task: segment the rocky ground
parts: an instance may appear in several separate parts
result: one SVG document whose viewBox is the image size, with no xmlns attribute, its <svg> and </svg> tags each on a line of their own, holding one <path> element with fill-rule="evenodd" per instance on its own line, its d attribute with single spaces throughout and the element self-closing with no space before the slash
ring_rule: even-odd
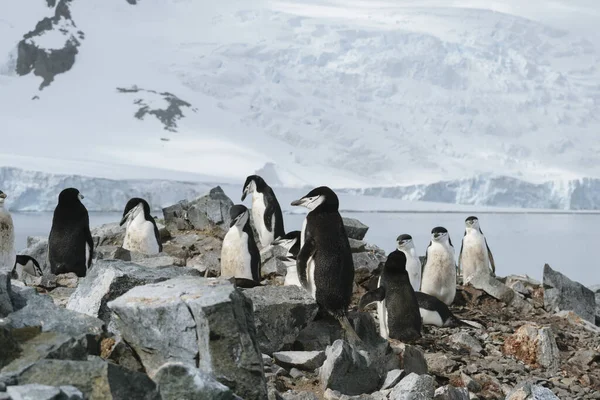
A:
<svg viewBox="0 0 600 400">
<path fill-rule="evenodd" d="M 11 280 L 7 271 L 0 271 L 0 399 L 156 399 L 173 400 L 196 399 L 274 399 L 297 400 L 330 399 L 600 399 L 600 329 L 595 324 L 598 314 L 595 293 L 545 266 L 543 285 L 526 277 L 478 279 L 467 286 L 460 286 L 452 309 L 458 317 L 480 322 L 485 329 L 425 327 L 423 338 L 411 344 L 380 339 L 374 310 L 359 312 L 353 307 L 349 317 L 363 343 L 355 347 L 346 342 L 337 322 L 320 312 L 316 303 L 301 288 L 282 286 L 285 268 L 277 258 L 284 249 L 272 248 L 262 250 L 264 285 L 251 289 L 236 288 L 229 280 L 218 278 L 221 242 L 228 224 L 228 211 L 232 203 L 218 187 L 205 197 L 166 208 L 161 223 L 164 253 L 151 257 L 131 253 L 119 247 L 125 233 L 116 223 L 93 229 L 97 257 L 87 277 L 50 275 L 45 261 L 47 238 L 30 238 L 26 252 L 39 260 L 46 272 L 43 277 L 28 277 L 23 282 Z M 362 241 L 369 228 L 355 220 L 345 219 L 356 267 L 355 302 L 374 284 L 386 254 Z"/>
</svg>

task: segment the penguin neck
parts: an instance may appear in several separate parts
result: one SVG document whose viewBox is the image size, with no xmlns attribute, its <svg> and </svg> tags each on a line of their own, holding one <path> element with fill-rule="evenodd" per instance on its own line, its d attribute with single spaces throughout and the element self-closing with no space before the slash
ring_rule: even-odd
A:
<svg viewBox="0 0 600 400">
<path fill-rule="evenodd" d="M 406 255 L 407 259 L 412 258 L 416 258 L 416 251 L 414 246 L 411 247 L 407 249 L 405 248 L 398 248 L 398 250 L 403 252 Z"/>
<path fill-rule="evenodd" d="M 481 235 L 479 228 L 466 227 L 466 235 Z"/>
</svg>

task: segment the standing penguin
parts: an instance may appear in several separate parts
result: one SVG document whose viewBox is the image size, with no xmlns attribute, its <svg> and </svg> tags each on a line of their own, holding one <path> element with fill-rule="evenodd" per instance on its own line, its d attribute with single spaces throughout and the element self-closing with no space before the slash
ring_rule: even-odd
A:
<svg viewBox="0 0 600 400">
<path fill-rule="evenodd" d="M 377 307 L 381 336 L 386 339 L 390 338 L 403 341 L 412 341 L 421 337 L 422 322 L 418 302 L 406 268 L 407 257 L 404 252 L 396 250 L 389 254 L 378 282 L 378 286 L 376 290 L 365 293 L 359 303 L 359 309 L 363 309 L 368 305 L 374 302 L 378 302 Z"/>
<path fill-rule="evenodd" d="M 11 214 L 4 208 L 4 203 L 7 196 L 4 192 L 0 191 L 0 269 L 12 270 L 16 260 L 16 253 L 14 247 L 14 243 L 15 239 L 13 222 Z"/>
<path fill-rule="evenodd" d="M 461 250 L 459 254 L 458 263 L 459 268 L 462 272 L 463 284 L 467 283 L 476 275 L 483 274 L 487 275 L 491 274 L 495 274 L 495 264 L 494 259 L 487 243 L 487 241 L 481 230 L 479 223 L 478 218 L 474 216 L 470 216 L 465 221 L 465 233 L 462 240 Z"/>
<path fill-rule="evenodd" d="M 339 201 L 337 196 L 330 188 L 323 186 L 314 189 L 302 198 L 291 203 L 292 206 L 305 206 L 309 211 L 302 226 L 300 245 L 300 251 L 297 258 L 297 272 L 300 283 L 316 299 L 317 303 L 336 318 L 351 340 L 357 343 L 361 341 L 347 319 L 347 310 L 350 304 L 353 290 L 354 276 L 354 265 L 348 238 L 339 210 Z"/>
<path fill-rule="evenodd" d="M 247 208 L 242 205 L 234 205 L 230 210 L 230 228 L 224 238 L 222 246 L 221 259 L 221 276 L 247 279 L 255 282 L 259 282 L 261 278 L 261 264 L 260 254 L 255 241 L 249 221 L 249 213 Z"/>
<path fill-rule="evenodd" d="M 89 226 L 89 216 L 87 210 L 80 200 L 84 198 L 76 188 L 68 188 L 59 193 L 58 204 L 55 209 L 48 244 L 48 257 L 51 273 L 55 275 L 73 272 L 80 277 L 85 277 L 92 262 L 93 242 Z"/>
<path fill-rule="evenodd" d="M 162 252 L 162 245 L 159 231 L 153 218 L 150 213 L 150 206 L 144 199 L 138 198 L 132 198 L 127 202 L 120 225 L 126 224 L 126 232 L 123 245 L 124 249 L 148 255 L 156 254 Z"/>
<path fill-rule="evenodd" d="M 397 249 L 405 254 L 407 260 L 406 263 L 406 270 L 409 276 L 412 287 L 416 291 L 420 291 L 421 281 L 422 265 L 420 260 L 416 253 L 415 245 L 411 236 L 407 234 L 402 234 L 397 239 Z"/>
<path fill-rule="evenodd" d="M 426 252 L 422 274 L 421 291 L 436 297 L 447 305 L 451 305 L 454 300 L 456 292 L 456 275 L 455 252 L 447 230 L 442 227 L 436 227 L 431 231 L 432 235 L 431 240 Z"/>
<path fill-rule="evenodd" d="M 262 249 L 268 246 L 276 239 L 285 235 L 283 218 L 281 208 L 271 187 L 267 185 L 263 178 L 257 175 L 252 175 L 247 177 L 246 181 L 243 188 L 243 194 L 241 199 L 243 202 L 248 194 L 252 194 L 252 221 L 259 236 L 259 239 Z"/>
<path fill-rule="evenodd" d="M 273 246 L 281 246 L 287 249 L 287 255 L 278 257 L 278 259 L 284 263 L 286 267 L 286 274 L 284 282 L 284 286 L 294 285 L 302 287 L 298 278 L 297 269 L 297 257 L 300 250 L 300 241 L 301 231 L 291 231 L 273 242 Z"/>
</svg>

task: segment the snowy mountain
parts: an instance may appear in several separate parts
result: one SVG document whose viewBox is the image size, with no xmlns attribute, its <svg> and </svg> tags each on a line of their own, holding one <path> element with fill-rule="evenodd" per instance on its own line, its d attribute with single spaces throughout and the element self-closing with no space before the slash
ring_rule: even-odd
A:
<svg viewBox="0 0 600 400">
<path fill-rule="evenodd" d="M 0 165 L 53 174 L 117 180 L 161 180 L 138 188 L 141 193 L 169 181 L 238 183 L 258 169 L 280 186 L 296 188 L 325 184 L 339 188 L 360 188 L 361 192 L 412 200 L 428 200 L 472 204 L 571 209 L 599 208 L 600 144 L 597 139 L 600 128 L 600 7 L 595 0 L 507 1 L 386 0 L 374 2 L 327 0 L 223 0 L 216 3 L 188 0 L 22 0 L 4 8 L 0 20 Z M 180 196 L 207 185 L 172 183 Z M 22 198 L 24 208 L 44 209 L 48 204 Z M 53 185 L 42 197 L 49 202 Z"/>
</svg>

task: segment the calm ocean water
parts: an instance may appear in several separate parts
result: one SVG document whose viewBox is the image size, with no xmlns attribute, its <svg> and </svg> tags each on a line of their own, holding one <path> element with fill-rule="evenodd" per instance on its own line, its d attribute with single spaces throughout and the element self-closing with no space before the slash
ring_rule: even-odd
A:
<svg viewBox="0 0 600 400">
<path fill-rule="evenodd" d="M 544 263 L 548 263 L 551 267 L 588 286 L 600 284 L 600 261 L 595 250 L 600 244 L 600 214 L 478 214 L 480 223 L 496 262 L 497 274 L 503 276 L 510 274 L 526 274 L 540 281 Z M 436 226 L 443 226 L 449 230 L 450 236 L 458 257 L 462 237 L 464 232 L 464 220 L 469 214 L 453 213 L 345 213 L 344 216 L 356 218 L 370 227 L 365 240 L 379 246 L 388 252 L 394 249 L 396 237 L 402 233 L 412 234 L 419 254 L 423 255 L 428 244 L 431 229 Z M 51 228 L 52 212 L 43 213 L 13 213 L 16 235 L 16 246 L 19 250 L 25 247 L 27 236 L 47 236 Z M 120 220 L 120 213 L 90 213 L 91 227 Z M 300 229 L 304 216 L 300 214 L 284 214 L 286 231 Z"/>
</svg>

